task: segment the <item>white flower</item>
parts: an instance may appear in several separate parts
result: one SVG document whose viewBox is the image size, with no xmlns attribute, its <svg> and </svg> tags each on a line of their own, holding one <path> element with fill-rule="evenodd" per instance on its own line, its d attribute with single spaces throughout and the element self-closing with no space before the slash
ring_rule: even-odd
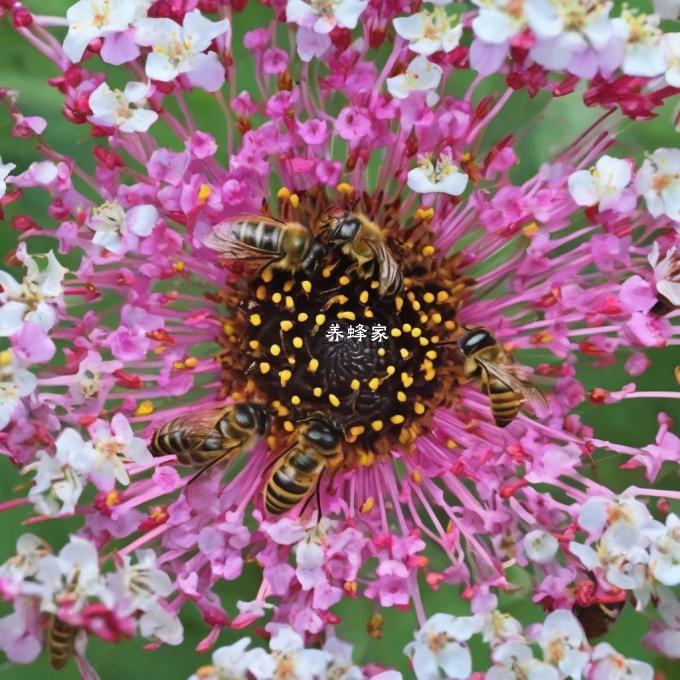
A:
<svg viewBox="0 0 680 680">
<path fill-rule="evenodd" d="M 0 199 L 4 197 L 6 193 L 6 181 L 9 175 L 17 166 L 13 163 L 8 163 L 6 164 L 2 162 L 2 158 L 0 156 Z"/>
<path fill-rule="evenodd" d="M 663 74 L 666 68 L 666 59 L 661 39 L 663 34 L 658 27 L 659 17 L 655 15 L 638 14 L 624 9 L 620 17 L 613 20 L 614 29 L 617 35 L 625 41 L 625 54 L 622 66 L 622 70 L 625 74 L 633 76 L 653 77 Z"/>
<path fill-rule="evenodd" d="M 5 337 L 13 335 L 21 330 L 25 322 L 30 321 L 44 331 L 50 330 L 56 322 L 55 306 L 60 302 L 63 292 L 62 281 L 67 270 L 60 265 L 52 250 L 46 255 L 47 267 L 41 271 L 36 260 L 26 254 L 25 244 L 21 244 L 17 249 L 17 255 L 27 269 L 21 284 L 8 273 L 0 270 L 0 286 L 4 289 L 0 293 L 0 336 Z"/>
<path fill-rule="evenodd" d="M 521 623 L 516 619 L 510 615 L 495 609 L 494 611 L 481 617 L 482 621 L 482 626 L 481 630 L 484 641 L 494 646 L 506 641 L 521 641 L 523 638 L 523 628 Z"/>
<path fill-rule="evenodd" d="M 591 653 L 592 665 L 588 676 L 589 680 L 654 680 L 654 669 L 649 664 L 632 659 L 627 659 L 616 651 L 610 644 L 604 642 L 598 644 Z"/>
<path fill-rule="evenodd" d="M 538 529 L 525 534 L 523 541 L 524 552 L 528 559 L 539 564 L 546 564 L 553 559 L 559 546 L 558 542 L 552 535 L 545 531 Z"/>
<path fill-rule="evenodd" d="M 568 180 L 568 188 L 573 199 L 579 206 L 592 206 L 598 204 L 600 210 L 615 209 L 621 200 L 624 191 L 630 182 L 632 175 L 631 165 L 628 161 L 604 155 L 597 162 L 594 169 L 588 170 L 583 170 L 572 173 Z"/>
<path fill-rule="evenodd" d="M 485 675 L 486 680 L 534 680 L 561 680 L 557 669 L 553 666 L 535 659 L 531 647 L 522 642 L 507 642 L 493 648 L 492 657 L 495 664 Z"/>
<path fill-rule="evenodd" d="M 132 207 L 126 212 L 117 201 L 103 203 L 97 207 L 93 208 L 87 225 L 95 232 L 92 242 L 114 253 L 121 253 L 124 249 L 124 239 L 131 234 L 135 236 L 145 237 L 151 233 L 158 218 L 158 212 L 154 205 L 146 204 Z"/>
<path fill-rule="evenodd" d="M 145 65 L 146 74 L 151 79 L 168 82 L 183 74 L 187 75 L 192 84 L 211 92 L 219 90 L 224 81 L 224 69 L 215 52 L 204 53 L 214 39 L 230 31 L 230 23 L 228 19 L 212 22 L 204 17 L 198 9 L 185 14 L 182 27 L 170 18 L 143 18 L 137 21 L 136 26 L 135 38 L 138 43 L 152 48 Z"/>
<path fill-rule="evenodd" d="M 516 0 L 473 0 L 474 4 L 480 7 L 479 13 L 472 23 L 473 30 L 477 38 L 488 44 L 499 45 L 507 43 L 510 39 L 523 30 L 526 25 L 526 20 L 524 12 L 524 2 Z"/>
<path fill-rule="evenodd" d="M 129 478 L 124 462 L 133 461 L 138 464 L 143 464 L 148 462 L 153 458 L 142 439 L 134 437 L 133 432 L 124 414 L 118 413 L 111 419 L 111 424 L 101 421 L 93 425 L 91 432 L 95 456 L 90 472 L 93 480 L 101 490 L 108 491 L 113 489 L 116 481 L 123 485 L 129 484 Z"/>
<path fill-rule="evenodd" d="M 658 243 L 655 241 L 652 245 L 648 260 L 653 269 L 656 286 L 657 291 L 671 302 L 673 305 L 680 306 L 680 255 L 676 253 L 676 249 L 673 247 L 669 249 L 663 259 L 659 260 L 660 256 Z"/>
<path fill-rule="evenodd" d="M 8 582 L 12 582 L 18 591 L 19 586 L 24 579 L 33 577 L 37 574 L 40 563 L 44 556 L 51 553 L 49 545 L 42 539 L 32 534 L 26 533 L 19 537 L 16 544 L 16 554 L 0 566 L 0 578 L 3 582 L 3 592 L 7 593 L 8 587 Z"/>
<path fill-rule="evenodd" d="M 387 79 L 387 86 L 388 90 L 392 96 L 398 99 L 404 99 L 408 97 L 411 92 L 430 92 L 435 90 L 438 86 L 441 80 L 442 74 L 442 68 L 436 64 L 431 62 L 424 56 L 421 55 L 414 58 L 408 65 L 405 73 Z M 432 104 L 437 102 L 427 101 Z"/>
<path fill-rule="evenodd" d="M 111 89 L 106 82 L 102 82 L 90 95 L 89 104 L 93 113 L 89 118 L 90 122 L 103 126 L 116 127 L 122 132 L 146 132 L 159 116 L 156 112 L 142 108 L 151 89 L 151 83 L 133 82 L 128 82 L 123 91 Z M 138 105 L 132 109 L 131 104 Z"/>
<path fill-rule="evenodd" d="M 635 181 L 636 190 L 644 196 L 648 211 L 655 217 L 663 214 L 672 220 L 680 223 L 680 149 L 658 148 L 643 163 L 636 176 Z"/>
<path fill-rule="evenodd" d="M 258 663 L 262 666 L 269 660 L 273 671 L 273 663 L 267 653 L 262 648 L 247 649 L 251 641 L 250 637 L 244 637 L 231 645 L 218 648 L 212 655 L 213 666 L 201 668 L 200 675 L 192 675 L 188 680 L 224 680 L 246 678 L 250 667 Z"/>
<path fill-rule="evenodd" d="M 586 637 L 580 624 L 572 612 L 564 609 L 551 612 L 546 618 L 540 634 L 539 643 L 543 651 L 545 661 L 554 665 L 567 677 L 580 678 L 583 670 L 588 661 L 588 654 L 580 649 L 586 644 Z"/>
<path fill-rule="evenodd" d="M 440 613 L 432 616 L 415 635 L 414 641 L 405 646 L 404 651 L 411 659 L 417 680 L 430 680 L 440 677 L 439 668 L 443 669 L 446 678 L 461 679 L 469 677 L 472 669 L 472 662 L 469 649 L 465 642 L 480 629 L 480 621 L 475 617 L 459 617 Z"/>
<path fill-rule="evenodd" d="M 61 432 L 55 443 L 56 453 L 53 458 L 43 450 L 37 452 L 37 460 L 24 467 L 23 472 L 36 471 L 36 476 L 28 495 L 29 499 L 35 504 L 38 511 L 43 514 L 72 513 L 83 489 L 84 477 L 90 470 L 95 459 L 95 453 L 91 442 L 85 442 L 76 430 L 68 428 Z"/>
<path fill-rule="evenodd" d="M 425 10 L 409 16 L 394 18 L 393 23 L 397 34 L 409 41 L 409 46 L 412 51 L 427 56 L 439 51 L 449 52 L 458 46 L 462 33 L 463 28 L 462 24 L 458 23 L 456 15 L 449 15 L 442 7 L 437 7 L 432 10 Z"/>
<path fill-rule="evenodd" d="M 680 0 L 653 0 L 654 9 L 656 14 L 662 19 L 677 19 L 680 15 Z"/>
<path fill-rule="evenodd" d="M 462 194 L 468 184 L 468 176 L 455 165 L 450 155 L 442 153 L 434 165 L 431 156 L 425 155 L 421 161 L 419 166 L 409 171 L 407 181 L 409 188 L 418 193 L 444 193 L 454 196 Z"/>
<path fill-rule="evenodd" d="M 88 45 L 94 39 L 109 34 L 126 30 L 135 18 L 137 11 L 137 2 L 133 0 L 81 0 L 70 7 L 67 12 L 66 17 L 69 22 L 69 29 L 63 44 L 64 50 L 71 61 L 75 63 L 79 61 Z"/>
<path fill-rule="evenodd" d="M 368 5 L 368 0 L 311 0 L 307 2 L 300 0 L 288 0 L 286 6 L 286 20 L 308 28 L 312 28 L 314 32 L 321 34 L 329 33 L 336 27 L 354 29 L 357 25 L 359 17 Z"/>
<path fill-rule="evenodd" d="M 680 584 L 680 518 L 674 513 L 667 515 L 665 527 L 659 523 L 652 527 L 648 528 L 646 532 L 652 542 L 650 548 L 650 571 L 657 580 L 667 586 L 674 586 Z"/>
<path fill-rule="evenodd" d="M 33 393 L 37 385 L 37 377 L 29 371 L 19 367 L 15 362 L 13 351 L 9 350 L 0 351 L 0 430 L 4 429 L 9 423 L 22 399 Z"/>
<path fill-rule="evenodd" d="M 578 519 L 579 526 L 585 530 L 590 536 L 597 537 L 608 527 L 618 522 L 622 522 L 638 530 L 650 522 L 652 518 L 646 506 L 627 494 L 613 498 L 607 498 L 596 496 L 588 499 L 580 509 Z"/>
<path fill-rule="evenodd" d="M 140 632 L 143 637 L 153 637 L 164 643 L 175 646 L 181 644 L 183 637 L 183 629 L 179 620 L 176 615 L 168 611 L 157 601 L 153 600 L 144 608 L 144 612 L 139 621 Z"/>
<path fill-rule="evenodd" d="M 668 85 L 675 87 L 680 88 L 680 33 L 665 33 L 662 38 L 662 43 L 665 51 L 667 68 L 666 69 L 665 78 Z"/>
</svg>

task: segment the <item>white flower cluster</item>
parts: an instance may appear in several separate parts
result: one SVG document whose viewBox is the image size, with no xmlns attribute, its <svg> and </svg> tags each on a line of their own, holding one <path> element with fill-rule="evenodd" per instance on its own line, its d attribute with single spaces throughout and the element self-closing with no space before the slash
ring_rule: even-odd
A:
<svg viewBox="0 0 680 680">
<path fill-rule="evenodd" d="M 680 223 L 680 149 L 660 148 L 649 155 L 635 175 L 632 161 L 604 155 L 598 160 L 593 168 L 572 173 L 568 181 L 568 187 L 572 197 L 577 204 L 583 206 L 597 206 L 601 211 L 610 209 L 623 213 L 634 209 L 638 196 L 643 196 L 650 214 L 655 217 L 663 216 Z"/>
<path fill-rule="evenodd" d="M 175 646 L 182 641 L 183 633 L 179 620 L 163 601 L 174 589 L 169 577 L 157 567 L 155 554 L 150 550 L 139 550 L 135 562 L 127 555 L 122 558 L 114 572 L 104 574 L 100 571 L 97 549 L 93 542 L 74 535 L 56 556 L 47 544 L 33 534 L 24 534 L 17 540 L 17 554 L 0 566 L 0 592 L 5 599 L 15 599 L 15 613 L 0 620 L 0 647 L 14 662 L 29 663 L 39 654 L 43 632 L 39 622 L 40 613 L 51 614 L 86 633 L 91 632 L 109 641 L 132 634 L 137 624 L 143 636 Z"/>
<path fill-rule="evenodd" d="M 646 506 L 634 498 L 625 495 L 610 499 L 599 497 L 590 498 L 580 509 L 578 520 L 579 525 L 588 535 L 588 545 L 573 541 L 569 546 L 571 553 L 578 557 L 585 567 L 618 588 L 633 592 L 639 609 L 646 607 L 653 595 L 667 601 L 676 599 L 669 587 L 680 585 L 680 517 L 673 513 L 667 515 L 665 524 L 653 519 Z M 680 629 L 680 621 L 675 625 Z"/>
<path fill-rule="evenodd" d="M 437 614 L 431 617 L 416 634 L 415 639 L 404 650 L 411 659 L 416 680 L 434 680 L 440 678 L 459 680 L 469 678 L 472 672 L 472 660 L 467 641 L 477 634 L 491 647 L 492 666 L 484 674 L 485 680 L 515 680 L 519 678 L 551 680 L 588 678 L 598 680 L 614 680 L 626 678 L 630 680 L 652 680 L 655 671 L 648 664 L 623 657 L 606 642 L 591 648 L 579 622 L 570 610 L 559 609 L 547 615 L 543 623 L 524 630 L 518 620 L 495 609 L 496 599 L 492 596 L 490 610 L 470 617 L 458 617 L 446 614 Z M 540 648 L 542 659 L 535 656 Z"/>
<path fill-rule="evenodd" d="M 47 515 L 73 512 L 83 490 L 85 482 L 89 479 L 102 491 L 111 491 L 117 482 L 126 486 L 129 482 L 127 468 L 130 463 L 142 465 L 151 461 L 152 457 L 143 440 L 135 436 L 125 416 L 119 413 L 113 416 L 110 424 L 104 421 L 96 421 L 90 428 L 91 439 L 87 441 L 76 430 L 69 428 L 63 430 L 55 442 L 56 452 L 54 456 L 43 450 L 37 452 L 37 460 L 24 467 L 23 472 L 35 472 L 36 476 L 28 496 L 40 513 Z"/>
</svg>

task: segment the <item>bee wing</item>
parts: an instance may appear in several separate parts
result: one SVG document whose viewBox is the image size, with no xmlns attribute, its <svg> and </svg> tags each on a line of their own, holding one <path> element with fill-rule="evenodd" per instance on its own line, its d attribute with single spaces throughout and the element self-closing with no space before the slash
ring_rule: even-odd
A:
<svg viewBox="0 0 680 680">
<path fill-rule="evenodd" d="M 184 440 L 190 443 L 188 449 L 194 449 L 200 446 L 208 435 L 212 432 L 219 420 L 230 410 L 231 406 L 221 407 L 203 409 L 199 411 L 186 414 L 177 418 L 170 423 L 167 430 L 168 435 L 181 432 Z"/>
<path fill-rule="evenodd" d="M 489 373 L 505 384 L 514 391 L 521 395 L 526 400 L 534 404 L 539 404 L 547 408 L 548 404 L 544 396 L 538 388 L 533 385 L 526 374 L 517 366 L 510 364 L 503 365 L 483 358 L 475 357 L 476 361 Z"/>
<path fill-rule="evenodd" d="M 216 225 L 213 229 L 203 240 L 203 245 L 217 252 L 221 260 L 225 261 L 232 260 L 260 260 L 264 261 L 272 259 L 272 253 L 242 242 L 235 233 L 237 225 L 245 222 L 254 225 L 264 223 L 280 227 L 284 225 L 284 223 L 270 216 L 245 214 L 232 217 Z"/>
<path fill-rule="evenodd" d="M 386 243 L 381 239 L 367 239 L 367 243 L 379 265 L 380 289 L 380 293 L 391 292 L 396 292 L 401 288 L 402 276 L 401 268 L 399 266 Z"/>
</svg>

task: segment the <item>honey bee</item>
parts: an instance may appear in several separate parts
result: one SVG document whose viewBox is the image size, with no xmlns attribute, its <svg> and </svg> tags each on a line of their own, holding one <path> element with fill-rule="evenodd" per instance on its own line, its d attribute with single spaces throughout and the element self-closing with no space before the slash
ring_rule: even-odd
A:
<svg viewBox="0 0 680 680">
<path fill-rule="evenodd" d="M 372 276 L 376 262 L 378 264 L 379 292 L 381 296 L 389 296 L 397 294 L 402 288 L 403 279 L 401 270 L 385 241 L 381 228 L 362 213 L 346 212 L 336 215 L 331 215 L 323 221 L 323 227 L 328 230 L 328 241 L 335 246 L 341 246 L 342 252 L 354 259 L 358 268 L 363 272 L 364 277 Z"/>
<path fill-rule="evenodd" d="M 574 604 L 573 611 L 574 614 L 581 624 L 588 640 L 599 637 L 607 633 L 613 624 L 618 619 L 625 604 L 625 600 L 605 604 L 598 602 L 584 606 L 578 604 Z"/>
<path fill-rule="evenodd" d="M 209 466 L 237 452 L 249 448 L 259 436 L 264 436 L 269 429 L 271 418 L 269 410 L 261 404 L 248 402 L 215 408 L 211 408 L 187 414 L 171 420 L 154 432 L 149 449 L 154 456 L 175 455 L 180 464 L 187 466 Z"/>
<path fill-rule="evenodd" d="M 463 371 L 466 378 L 479 378 L 489 397 L 495 422 L 498 427 L 505 427 L 516 417 L 523 402 L 528 401 L 547 405 L 545 398 L 519 367 L 514 364 L 510 355 L 504 351 L 497 341 L 486 329 L 478 328 L 469 331 L 457 341 L 457 346 L 464 358 Z"/>
<path fill-rule="evenodd" d="M 77 627 L 63 621 L 55 616 L 52 616 L 49 622 L 46 635 L 47 639 L 47 646 L 49 661 L 53 669 L 60 670 L 64 668 L 68 661 L 75 653 L 75 642 L 78 629 Z"/>
<path fill-rule="evenodd" d="M 301 270 L 310 276 L 314 273 L 326 255 L 326 249 L 308 228 L 296 222 L 283 222 L 268 216 L 244 215 L 231 218 L 221 223 L 204 239 L 204 245 L 217 252 L 221 261 L 249 261 L 256 264 L 261 263 L 263 270 L 269 267 L 294 272 Z"/>
<path fill-rule="evenodd" d="M 326 468 L 337 468 L 343 460 L 344 456 L 341 445 L 341 434 L 338 429 L 322 418 L 312 418 L 309 422 L 302 426 L 297 442 L 275 461 L 263 492 L 265 509 L 271 514 L 279 515 L 288 511 L 312 491 L 315 486 L 318 494 L 321 477 Z"/>
</svg>

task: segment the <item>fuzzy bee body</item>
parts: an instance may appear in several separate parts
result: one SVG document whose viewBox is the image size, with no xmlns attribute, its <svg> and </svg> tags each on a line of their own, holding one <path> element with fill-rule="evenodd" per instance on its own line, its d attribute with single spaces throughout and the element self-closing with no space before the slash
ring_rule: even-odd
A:
<svg viewBox="0 0 680 680">
<path fill-rule="evenodd" d="M 360 272 L 366 277 L 373 276 L 376 264 L 378 269 L 379 289 L 380 295 L 387 296 L 395 295 L 401 290 L 403 282 L 402 271 L 386 243 L 385 238 L 379 226 L 362 213 L 345 212 L 329 217 L 325 222 L 324 227 L 327 231 L 330 244 L 341 247 L 343 253 L 353 258 Z"/>
<path fill-rule="evenodd" d="M 324 469 L 337 467 L 343 460 L 340 432 L 326 421 L 321 419 L 314 419 L 304 426 L 298 436 L 298 442 L 274 464 L 264 489 L 264 505 L 269 514 L 278 515 L 287 512 L 310 493 L 318 484 Z"/>
<path fill-rule="evenodd" d="M 49 661 L 53 669 L 60 670 L 64 668 L 68 661 L 75 654 L 75 640 L 78 629 L 77 627 L 63 621 L 55 616 L 52 616 L 47 629 L 47 645 Z"/>
<path fill-rule="evenodd" d="M 225 407 L 207 409 L 181 416 L 166 423 L 154 433 L 150 446 L 153 456 L 176 455 L 180 464 L 187 466 L 199 466 L 208 465 L 223 457 L 247 449 L 258 437 L 262 436 L 268 431 L 271 419 L 268 409 L 259 403 L 249 403 L 232 404 Z"/>
<path fill-rule="evenodd" d="M 584 606 L 575 604 L 573 610 L 574 614 L 581 624 L 588 640 L 599 637 L 606 634 L 620 615 L 625 604 L 625 600 L 605 604 L 598 602 Z"/>
<path fill-rule="evenodd" d="M 469 330 L 457 343 L 458 347 L 464 358 L 463 371 L 466 378 L 479 379 L 489 397 L 495 422 L 498 427 L 505 427 L 516 417 L 522 404 L 526 401 L 546 403 L 542 394 L 530 381 L 528 377 L 515 365 L 508 353 L 504 351 L 493 336 L 484 328 Z"/>
<path fill-rule="evenodd" d="M 311 276 L 325 258 L 326 249 L 305 226 L 296 222 L 282 222 L 271 217 L 252 215 L 245 215 L 230 219 L 217 225 L 204 241 L 204 245 L 216 251 L 223 262 L 248 261 L 266 268 L 270 267 L 293 272 L 300 270 Z"/>
</svg>

